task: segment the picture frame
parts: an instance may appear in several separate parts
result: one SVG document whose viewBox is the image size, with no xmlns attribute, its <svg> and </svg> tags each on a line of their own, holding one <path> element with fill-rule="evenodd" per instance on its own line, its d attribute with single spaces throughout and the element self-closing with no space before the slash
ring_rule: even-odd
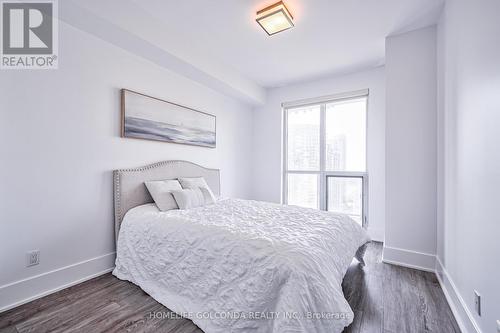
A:
<svg viewBox="0 0 500 333">
<path fill-rule="evenodd" d="M 211 114 L 131 90 L 127 89 L 121 89 L 121 136 L 125 138 L 132 138 L 198 146 L 212 148 L 216 148 L 216 116 Z"/>
</svg>

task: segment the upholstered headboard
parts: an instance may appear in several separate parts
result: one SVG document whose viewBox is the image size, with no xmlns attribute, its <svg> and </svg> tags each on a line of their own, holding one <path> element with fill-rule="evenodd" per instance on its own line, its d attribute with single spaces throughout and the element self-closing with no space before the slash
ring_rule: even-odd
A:
<svg viewBox="0 0 500 333">
<path fill-rule="evenodd" d="M 220 170 L 216 169 L 209 169 L 187 161 L 174 160 L 172 161 L 164 161 L 136 168 L 116 170 L 113 171 L 114 187 L 114 200 L 115 238 L 117 241 L 121 223 L 126 212 L 131 209 L 140 205 L 153 202 L 151 197 L 144 184 L 145 181 L 153 180 L 174 179 L 182 177 L 204 177 L 211 189 L 216 195 L 220 195 Z"/>
</svg>

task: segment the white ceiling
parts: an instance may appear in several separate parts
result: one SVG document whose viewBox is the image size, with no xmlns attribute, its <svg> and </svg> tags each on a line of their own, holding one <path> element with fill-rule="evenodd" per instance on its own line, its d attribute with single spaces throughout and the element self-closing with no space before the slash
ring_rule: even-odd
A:
<svg viewBox="0 0 500 333">
<path fill-rule="evenodd" d="M 125 30 L 159 47 L 196 67 L 208 72 L 225 71 L 225 76 L 240 77 L 266 88 L 279 86 L 334 74 L 351 72 L 384 64 L 384 45 L 386 36 L 431 25 L 438 19 L 444 0 L 283 0 L 295 19 L 295 28 L 269 37 L 255 22 L 256 11 L 277 1 L 272 0 L 87 0 L 77 2 L 81 6 Z"/>
<path fill-rule="evenodd" d="M 255 22 L 256 11 L 276 1 L 256 0 L 188 0 L 176 1 L 154 0 L 141 0 L 136 2 L 144 11 L 163 22 L 172 31 L 183 35 L 186 45 L 195 46 L 197 51 L 233 67 L 241 73 L 265 87 L 276 86 L 333 73 L 350 71 L 369 66 L 384 64 L 384 40 L 387 35 L 404 30 L 419 28 L 435 23 L 442 6 L 442 1 L 436 0 L 284 0 L 295 19 L 295 28 L 270 37 Z"/>
</svg>

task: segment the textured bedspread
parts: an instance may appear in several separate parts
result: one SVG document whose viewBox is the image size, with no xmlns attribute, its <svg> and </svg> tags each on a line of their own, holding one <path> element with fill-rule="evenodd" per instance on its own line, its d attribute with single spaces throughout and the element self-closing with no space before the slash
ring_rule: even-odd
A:
<svg viewBox="0 0 500 333">
<path fill-rule="evenodd" d="M 118 240 L 116 266 L 112 274 L 136 284 L 158 301 L 177 313 L 190 319 L 207 333 L 250 332 L 326 332 L 330 333 L 339 332 L 353 320 L 353 314 L 342 292 L 341 281 L 357 249 L 370 239 L 364 230 L 347 216 L 309 209 L 247 200 L 225 199 L 211 205 L 182 211 L 176 210 L 161 213 L 154 204 L 137 207 L 127 213 L 122 224 Z"/>
</svg>

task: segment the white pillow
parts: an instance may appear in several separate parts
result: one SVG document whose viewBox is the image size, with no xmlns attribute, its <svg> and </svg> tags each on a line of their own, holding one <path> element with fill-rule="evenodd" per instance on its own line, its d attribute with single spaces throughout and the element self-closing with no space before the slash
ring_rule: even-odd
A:
<svg viewBox="0 0 500 333">
<path fill-rule="evenodd" d="M 177 203 L 171 193 L 172 191 L 179 190 L 183 190 L 178 180 L 160 180 L 158 181 L 146 181 L 145 184 L 155 203 L 160 211 L 166 211 L 174 209 L 178 209 Z"/>
<path fill-rule="evenodd" d="M 189 178 L 178 178 L 179 181 L 183 189 L 187 189 L 202 188 L 207 189 L 212 201 L 215 201 L 215 197 L 213 193 L 203 177 L 193 177 Z"/>
<path fill-rule="evenodd" d="M 196 187 L 196 188 L 172 191 L 172 194 L 180 210 L 198 207 L 202 206 L 206 204 L 210 204 L 214 202 L 208 190 L 209 189 Z"/>
</svg>

